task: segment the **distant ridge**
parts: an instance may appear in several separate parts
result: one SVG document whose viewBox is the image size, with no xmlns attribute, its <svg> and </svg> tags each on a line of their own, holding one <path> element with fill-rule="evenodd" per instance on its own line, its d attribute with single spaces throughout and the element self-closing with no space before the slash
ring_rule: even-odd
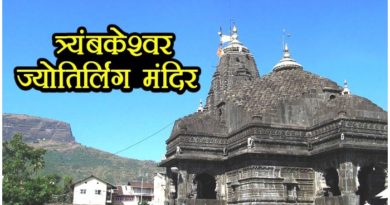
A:
<svg viewBox="0 0 390 205">
<path fill-rule="evenodd" d="M 21 114 L 3 114 L 3 141 L 11 139 L 14 134 L 18 133 L 22 134 L 25 142 L 31 146 L 43 148 L 47 150 L 45 157 L 45 168 L 41 174 L 50 174 L 67 175 L 72 177 L 74 181 L 82 179 L 91 175 L 91 174 L 115 184 L 126 184 L 130 181 L 141 181 L 142 177 L 146 181 L 151 182 L 155 173 L 164 171 L 162 168 L 157 167 L 157 162 L 151 161 L 144 161 L 126 158 L 93 148 L 82 145 L 77 142 L 72 133 L 70 124 L 65 122 L 39 117 Z"/>
<path fill-rule="evenodd" d="M 11 139 L 13 135 L 19 133 L 23 135 L 25 142 L 34 142 L 43 140 L 59 142 L 66 143 L 71 143 L 76 141 L 72 133 L 70 125 L 67 123 L 55 120 L 44 118 L 27 115 L 19 114 L 3 114 L 3 140 L 7 140 Z"/>
</svg>

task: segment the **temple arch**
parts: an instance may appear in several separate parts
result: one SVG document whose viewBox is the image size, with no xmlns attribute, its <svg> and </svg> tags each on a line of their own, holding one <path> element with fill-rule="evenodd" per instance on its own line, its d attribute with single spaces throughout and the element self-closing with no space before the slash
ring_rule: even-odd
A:
<svg viewBox="0 0 390 205">
<path fill-rule="evenodd" d="M 370 165 L 369 166 L 365 166 L 361 167 L 358 173 L 358 177 L 359 185 L 358 189 L 356 193 L 360 196 L 360 205 L 364 205 L 365 201 L 366 201 L 371 204 L 382 205 L 386 204 L 386 200 L 381 199 L 375 196 L 379 193 L 385 189 L 385 185 L 386 175 L 384 169 L 378 166 Z"/>
<path fill-rule="evenodd" d="M 197 188 L 196 191 L 196 198 L 201 199 L 216 199 L 216 190 L 215 192 L 216 185 L 216 181 L 214 177 L 208 174 L 204 173 L 197 175 L 194 180 L 194 185 L 195 183 Z"/>
<path fill-rule="evenodd" d="M 325 170 L 325 177 L 326 185 L 330 188 L 328 188 L 329 190 L 327 194 L 330 196 L 337 196 L 341 195 L 341 193 L 339 187 L 339 176 L 337 170 L 334 168 L 329 168 Z"/>
</svg>

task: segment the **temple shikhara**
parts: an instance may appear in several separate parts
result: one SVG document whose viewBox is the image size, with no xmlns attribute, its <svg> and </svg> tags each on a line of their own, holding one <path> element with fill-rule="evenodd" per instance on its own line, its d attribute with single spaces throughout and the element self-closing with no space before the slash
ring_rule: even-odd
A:
<svg viewBox="0 0 390 205">
<path fill-rule="evenodd" d="M 234 26 L 229 36 L 220 34 L 221 43 L 225 43 L 218 52 L 220 59 L 212 80 L 211 86 L 205 105 L 200 105 L 197 112 L 177 120 L 167 143 L 166 158 L 159 164 L 167 169 L 166 204 L 249 205 L 297 204 L 302 205 L 341 205 L 386 204 L 386 199 L 381 199 L 381 194 L 387 187 L 387 112 L 366 98 L 354 95 L 345 81 L 343 86 L 312 73 L 292 58 L 287 43 L 285 45 L 281 60 L 277 62 L 270 73 L 260 76 L 256 63 L 248 48 L 238 40 L 238 29 Z"/>
</svg>

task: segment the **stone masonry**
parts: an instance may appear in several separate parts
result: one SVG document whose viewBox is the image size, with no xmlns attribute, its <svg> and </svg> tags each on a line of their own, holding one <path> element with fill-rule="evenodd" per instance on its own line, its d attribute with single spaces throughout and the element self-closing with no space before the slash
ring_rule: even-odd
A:
<svg viewBox="0 0 390 205">
<path fill-rule="evenodd" d="M 272 72 L 260 77 L 254 58 L 249 50 L 239 41 L 236 26 L 227 45 L 223 48 L 219 63 L 214 74 L 204 110 L 177 120 L 167 143 L 166 159 L 159 164 L 167 169 L 168 182 L 169 186 L 166 190 L 167 204 L 216 204 L 253 205 L 257 204 L 342 205 L 361 205 L 367 202 L 371 204 L 384 204 L 387 202 L 374 196 L 384 190 L 387 173 L 387 112 L 365 98 L 351 94 L 347 86 L 342 87 L 330 80 L 316 75 L 307 71 L 291 57 L 287 44 L 284 50 L 282 60 L 276 64 Z"/>
</svg>

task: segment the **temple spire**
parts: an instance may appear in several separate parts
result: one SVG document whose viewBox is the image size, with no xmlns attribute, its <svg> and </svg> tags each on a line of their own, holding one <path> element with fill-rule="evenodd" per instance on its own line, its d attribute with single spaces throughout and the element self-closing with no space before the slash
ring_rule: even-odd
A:
<svg viewBox="0 0 390 205">
<path fill-rule="evenodd" d="M 231 40 L 233 43 L 236 39 L 238 42 L 238 31 L 236 26 L 235 23 L 232 29 Z"/>
<path fill-rule="evenodd" d="M 236 90 L 250 84 L 255 79 L 259 78 L 259 73 L 254 59 L 248 48 L 245 47 L 238 39 L 238 29 L 236 25 L 233 25 L 228 35 L 223 34 L 222 30 L 218 31 L 219 41 L 219 47 L 216 54 L 219 56 L 219 62 L 216 68 L 206 102 L 203 110 L 215 114 L 216 117 L 222 121 L 225 120 L 224 113 L 224 106 L 231 97 L 236 94 Z"/>
<path fill-rule="evenodd" d="M 287 43 L 285 43 L 284 49 L 284 53 L 283 58 L 290 58 L 290 53 L 289 52 Z"/>
</svg>

